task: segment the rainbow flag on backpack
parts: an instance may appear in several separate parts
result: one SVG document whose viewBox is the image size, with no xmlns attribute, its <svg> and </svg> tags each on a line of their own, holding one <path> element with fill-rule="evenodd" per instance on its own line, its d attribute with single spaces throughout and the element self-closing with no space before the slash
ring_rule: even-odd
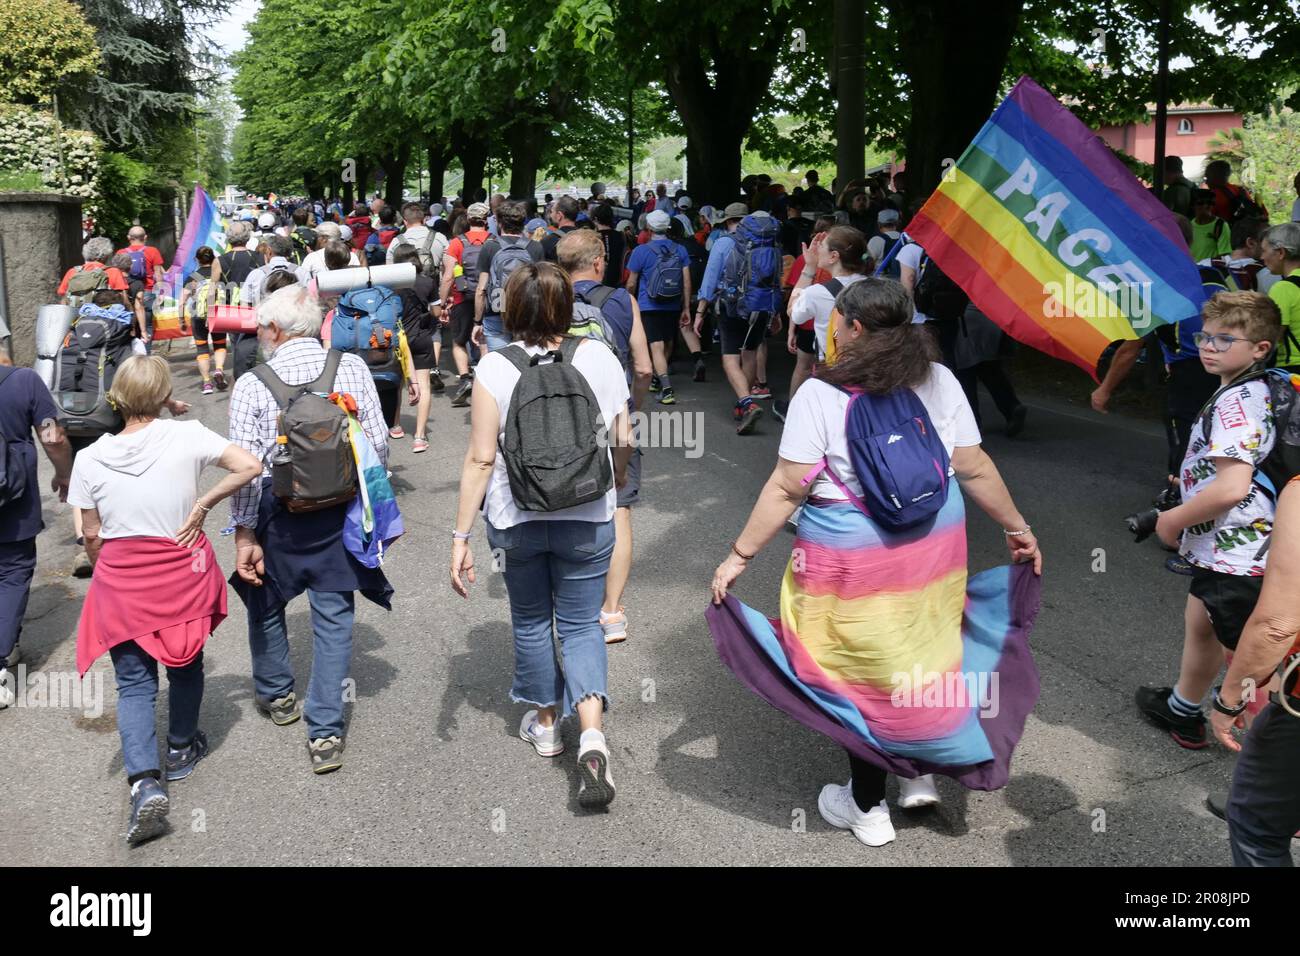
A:
<svg viewBox="0 0 1300 956">
<path fill-rule="evenodd" d="M 335 392 L 329 398 L 348 414 L 349 422 L 349 442 L 355 457 L 359 492 L 349 505 L 345 518 L 343 537 L 345 548 L 364 566 L 374 568 L 382 566 L 384 553 L 404 532 L 404 525 L 385 467 L 356 417 L 357 405 L 351 394 Z"/>
<path fill-rule="evenodd" d="M 908 236 L 921 244 L 930 258 L 968 294 L 974 305 L 1015 339 L 1079 366 L 1094 376 L 1101 353 L 1115 340 L 1139 338 L 1161 325 L 1196 316 L 1207 296 L 1172 213 L 1143 186 L 1099 137 L 1029 77 L 1021 77 L 907 228 Z"/>
</svg>

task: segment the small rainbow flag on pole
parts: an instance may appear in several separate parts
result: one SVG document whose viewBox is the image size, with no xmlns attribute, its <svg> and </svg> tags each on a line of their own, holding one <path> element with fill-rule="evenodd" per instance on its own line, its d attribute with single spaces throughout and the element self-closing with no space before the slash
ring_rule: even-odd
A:
<svg viewBox="0 0 1300 956">
<path fill-rule="evenodd" d="M 169 288 L 179 289 L 198 266 L 195 254 L 201 246 L 209 246 L 219 253 L 225 250 L 225 225 L 218 208 L 201 186 L 196 185 L 184 232 L 176 250 L 173 262 L 165 277 Z"/>
<path fill-rule="evenodd" d="M 1198 272 L 1172 214 L 1128 170 L 1097 135 L 1030 78 L 1021 77 L 907 228 L 907 233 L 970 297 L 974 304 L 1015 339 L 1080 366 L 1094 376 L 1101 354 L 1112 341 L 1142 337 L 1158 326 L 1196 316 L 1206 298 Z"/>
</svg>

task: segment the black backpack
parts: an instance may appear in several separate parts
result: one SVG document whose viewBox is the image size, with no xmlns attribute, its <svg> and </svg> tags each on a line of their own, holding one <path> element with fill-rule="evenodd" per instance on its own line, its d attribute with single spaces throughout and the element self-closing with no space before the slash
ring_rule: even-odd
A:
<svg viewBox="0 0 1300 956">
<path fill-rule="evenodd" d="M 75 323 L 55 356 L 53 398 L 60 411 L 60 422 L 71 437 L 94 437 L 118 431 L 124 424 L 122 417 L 106 398 L 117 369 L 131 354 L 130 325 L 107 319 L 81 317 Z"/>
<path fill-rule="evenodd" d="M 917 309 L 933 321 L 946 322 L 956 322 L 962 317 L 969 299 L 965 292 L 950 278 L 945 274 L 929 256 L 925 256 L 920 265 L 920 276 L 915 286 L 914 301 Z"/>
<path fill-rule="evenodd" d="M 600 499 L 612 488 L 613 478 L 608 443 L 601 440 L 604 424 L 599 405 L 586 379 L 571 362 L 583 340 L 566 335 L 559 350 L 531 357 L 521 346 L 512 345 L 498 352 L 521 372 L 512 395 L 500 444 L 514 502 L 521 511 L 552 512 Z M 540 363 L 548 354 L 554 361 Z"/>
<path fill-rule="evenodd" d="M 0 439 L 0 508 L 22 499 L 27 491 L 28 481 L 28 470 L 26 458 L 21 449 L 22 444 L 31 445 L 30 439 L 16 442 Z M 12 366 L 0 367 L 0 387 L 17 370 Z"/>
<path fill-rule="evenodd" d="M 1269 387 L 1275 426 L 1275 439 L 1273 447 L 1265 458 L 1255 469 L 1255 477 L 1274 501 L 1288 481 L 1300 474 L 1300 399 L 1290 373 L 1274 368 L 1256 368 L 1245 373 L 1227 385 L 1217 390 L 1204 406 L 1199 417 L 1202 441 L 1209 441 L 1212 424 L 1210 413 L 1221 395 L 1252 381 L 1266 381 Z"/>
</svg>

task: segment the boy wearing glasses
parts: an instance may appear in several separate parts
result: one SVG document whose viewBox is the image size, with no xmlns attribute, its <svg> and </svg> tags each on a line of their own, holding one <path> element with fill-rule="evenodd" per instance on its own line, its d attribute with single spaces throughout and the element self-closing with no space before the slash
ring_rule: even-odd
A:
<svg viewBox="0 0 1300 956">
<path fill-rule="evenodd" d="M 1201 749 L 1209 744 L 1201 703 L 1223 663 L 1224 647 L 1232 651 L 1259 597 L 1275 508 L 1275 495 L 1258 480 L 1257 469 L 1273 448 L 1276 424 L 1267 380 L 1237 381 L 1248 373 L 1265 367 L 1281 336 L 1281 312 L 1268 296 L 1253 292 L 1224 292 L 1211 298 L 1202 309 L 1202 330 L 1193 336 L 1204 369 L 1218 378 L 1221 386 L 1199 415 L 1178 476 L 1183 503 L 1160 514 L 1155 531 L 1163 543 L 1179 549 L 1194 570 L 1185 612 L 1185 637 L 1178 683 L 1172 688 L 1138 688 L 1137 701 L 1140 711 L 1184 748 Z"/>
</svg>

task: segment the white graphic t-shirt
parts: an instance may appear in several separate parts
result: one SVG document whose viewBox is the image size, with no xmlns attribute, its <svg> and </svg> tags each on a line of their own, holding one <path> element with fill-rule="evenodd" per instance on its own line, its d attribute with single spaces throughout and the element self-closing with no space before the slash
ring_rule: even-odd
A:
<svg viewBox="0 0 1300 956">
<path fill-rule="evenodd" d="M 1250 381 L 1224 392 L 1208 412 L 1210 419 L 1209 438 L 1205 439 L 1204 416 L 1193 426 L 1192 439 L 1181 467 L 1180 479 L 1183 501 L 1190 501 L 1217 476 L 1215 458 L 1231 458 L 1257 467 L 1271 451 L 1275 438 L 1274 416 L 1267 381 Z M 1218 519 L 1187 527 L 1182 536 L 1182 557 L 1199 567 L 1239 576 L 1262 576 L 1265 569 L 1265 554 L 1261 553 L 1271 533 L 1275 509 L 1274 498 L 1261 486 L 1256 476 L 1247 495 Z"/>
</svg>

